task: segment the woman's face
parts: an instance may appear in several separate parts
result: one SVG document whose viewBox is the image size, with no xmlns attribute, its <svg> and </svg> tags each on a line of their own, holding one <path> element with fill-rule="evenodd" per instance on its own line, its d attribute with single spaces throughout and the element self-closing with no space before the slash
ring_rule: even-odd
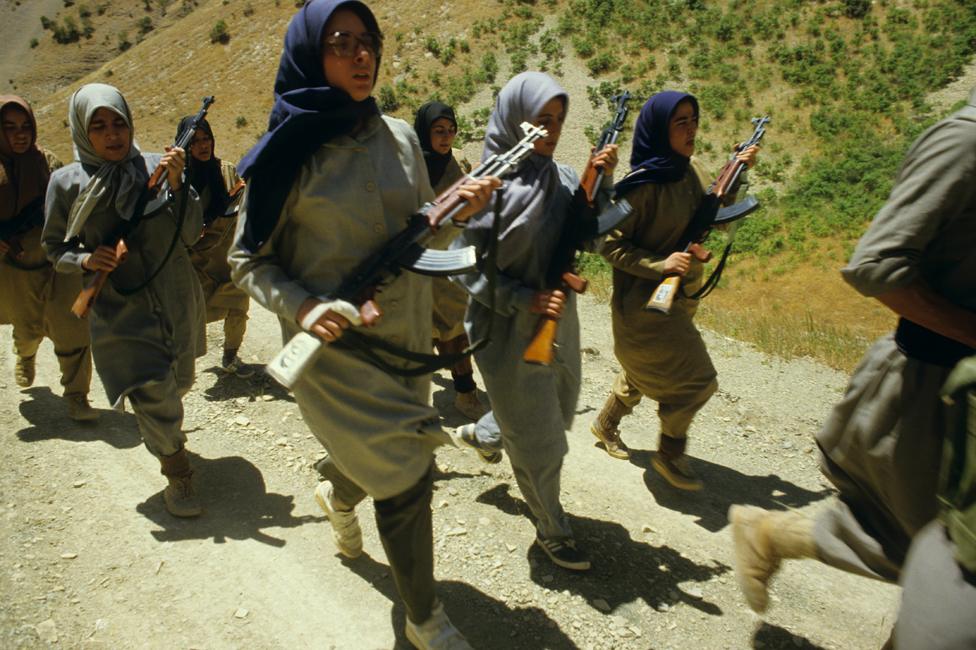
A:
<svg viewBox="0 0 976 650">
<path fill-rule="evenodd" d="M 131 142 L 131 131 L 124 118 L 114 111 L 108 108 L 103 107 L 96 110 L 89 124 L 87 134 L 96 154 L 101 158 L 110 162 L 118 162 L 124 160 L 129 153 Z"/>
<path fill-rule="evenodd" d="M 24 154 L 29 148 L 34 137 L 33 128 L 28 112 L 15 105 L 6 107 L 2 112 L 2 124 L 3 134 L 10 148 L 14 154 Z"/>
<path fill-rule="evenodd" d="M 207 162 L 213 157 L 213 148 L 214 140 L 208 133 L 201 128 L 196 130 L 189 144 L 189 151 L 192 157 L 198 161 L 203 162 Z"/>
<path fill-rule="evenodd" d="M 540 126 L 546 129 L 548 133 L 547 137 L 534 141 L 534 152 L 547 157 L 552 157 L 559 140 L 562 128 L 566 118 L 565 100 L 561 97 L 555 97 L 547 102 L 532 122 L 535 126 Z"/>
<path fill-rule="evenodd" d="M 353 10 L 341 9 L 332 14 L 323 31 L 322 56 L 325 76 L 330 86 L 343 90 L 355 101 L 362 101 L 369 97 L 376 80 L 377 59 L 382 49 L 382 37 L 374 32 L 368 32 L 362 20 Z"/>
<path fill-rule="evenodd" d="M 669 127 L 669 143 L 674 152 L 689 159 L 695 151 L 695 141 L 699 119 L 695 112 L 693 104 L 687 99 L 678 104 L 670 120 Z"/>
<path fill-rule="evenodd" d="M 430 133 L 430 140 L 432 149 L 439 154 L 449 154 L 457 134 L 457 127 L 451 120 L 445 117 L 435 119 L 431 126 Z"/>
</svg>

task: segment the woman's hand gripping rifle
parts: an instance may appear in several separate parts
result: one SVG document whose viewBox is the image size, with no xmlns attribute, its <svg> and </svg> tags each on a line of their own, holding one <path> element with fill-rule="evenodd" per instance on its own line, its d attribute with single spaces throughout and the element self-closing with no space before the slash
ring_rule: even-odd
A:
<svg viewBox="0 0 976 650">
<path fill-rule="evenodd" d="M 81 291 L 72 305 L 71 312 L 79 318 L 84 318 L 90 310 L 108 278 L 109 273 L 124 262 L 127 252 L 124 238 L 135 226 L 144 214 L 155 212 L 164 203 L 159 198 L 165 198 L 170 184 L 169 173 L 176 164 L 175 160 L 185 152 L 200 121 L 205 118 L 210 105 L 214 102 L 214 96 L 203 97 L 203 105 L 190 124 L 180 135 L 148 179 L 146 188 L 129 220 L 122 223 L 110 240 L 98 248 L 86 261 L 87 270 L 95 270 L 95 276 Z M 180 171 L 183 163 L 179 163 Z"/>
<path fill-rule="evenodd" d="M 607 171 L 612 171 L 616 164 L 617 147 L 616 142 L 627 118 L 630 93 L 626 91 L 613 98 L 616 108 L 614 120 L 602 133 L 597 145 L 592 152 L 580 181 L 580 185 L 573 200 L 573 214 L 567 220 L 553 256 L 548 273 L 548 284 L 551 290 L 538 293 L 539 302 L 532 310 L 541 314 L 535 333 L 523 355 L 523 362 L 548 366 L 553 360 L 553 348 L 566 292 L 585 293 L 588 282 L 577 274 L 575 267 L 576 252 L 583 249 L 587 241 L 607 232 L 630 214 L 631 206 L 625 201 L 614 203 L 602 214 L 596 217 L 596 195 Z"/>
<path fill-rule="evenodd" d="M 765 133 L 765 127 L 770 117 L 752 118 L 755 129 L 750 139 L 736 147 L 732 155 L 723 167 L 715 181 L 711 184 L 677 244 L 677 251 L 668 258 L 674 263 L 666 265 L 675 269 L 654 289 L 644 309 L 669 314 L 674 300 L 680 289 L 682 277 L 688 270 L 692 256 L 702 262 L 708 262 L 712 255 L 701 246 L 713 227 L 731 223 L 748 215 L 760 207 L 756 197 L 748 196 L 740 202 L 726 207 L 721 207 L 736 189 L 741 174 L 755 159 L 760 142 Z M 714 273 L 704 284 L 700 293 L 692 297 L 701 297 L 717 283 L 730 248 L 730 243 Z"/>
<path fill-rule="evenodd" d="M 351 325 L 372 326 L 383 315 L 375 296 L 378 288 L 398 276 L 404 269 L 425 275 L 444 276 L 466 273 L 477 269 L 477 255 L 473 247 L 447 251 L 431 250 L 422 246 L 442 224 L 449 220 L 459 226 L 486 206 L 492 191 L 501 185 L 500 178 L 511 172 L 532 153 L 535 141 L 548 135 L 545 129 L 523 122 L 524 138 L 509 151 L 488 158 L 475 169 L 408 218 L 408 225 L 357 266 L 331 294 L 320 299 L 310 298 L 318 305 L 329 305 L 324 309 L 318 306 L 316 319 L 307 317 L 311 310 L 303 310 L 305 317 L 300 324 L 306 331 L 294 336 L 267 366 L 266 371 L 286 388 L 291 388 L 324 342 L 341 337 L 341 332 L 323 322 L 327 320 L 343 329 Z"/>
</svg>

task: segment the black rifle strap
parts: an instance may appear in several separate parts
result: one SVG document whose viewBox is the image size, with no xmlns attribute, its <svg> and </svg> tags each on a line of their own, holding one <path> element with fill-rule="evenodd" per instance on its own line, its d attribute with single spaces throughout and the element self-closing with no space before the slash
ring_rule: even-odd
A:
<svg viewBox="0 0 976 650">
<path fill-rule="evenodd" d="M 726 264 L 727 259 L 732 249 L 732 244 L 730 241 L 726 246 L 720 259 L 715 269 L 699 289 L 690 295 L 686 294 L 682 286 L 681 292 L 684 298 L 695 300 L 705 298 L 716 287 L 720 279 Z"/>
<path fill-rule="evenodd" d="M 490 341 L 491 330 L 494 317 L 492 317 L 484 336 L 476 342 L 471 343 L 461 352 L 452 354 L 438 355 L 408 350 L 382 339 L 370 336 L 354 329 L 346 330 L 340 340 L 334 344 L 361 352 L 372 364 L 387 372 L 398 376 L 413 377 L 428 374 L 454 365 L 486 346 Z M 494 315 L 497 280 L 497 261 L 498 235 L 500 231 L 500 215 L 502 199 L 502 189 L 496 190 L 495 213 L 486 253 L 481 261 L 487 278 L 490 297 L 489 311 Z M 388 355 L 408 361 L 415 365 L 405 368 L 392 365 L 375 351 L 380 350 Z"/>
<path fill-rule="evenodd" d="M 120 290 L 116 286 L 116 291 L 122 296 L 130 296 L 143 290 L 154 280 L 166 265 L 181 238 L 187 204 L 189 197 L 189 182 L 184 178 L 180 192 L 180 204 L 174 236 L 162 261 L 146 280 L 133 289 Z M 142 215 L 145 203 L 140 200 L 129 231 L 136 226 Z"/>
</svg>

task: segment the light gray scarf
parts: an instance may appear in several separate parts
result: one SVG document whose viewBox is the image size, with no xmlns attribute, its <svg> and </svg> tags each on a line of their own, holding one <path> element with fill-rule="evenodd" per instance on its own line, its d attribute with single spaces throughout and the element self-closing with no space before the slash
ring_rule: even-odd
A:
<svg viewBox="0 0 976 650">
<path fill-rule="evenodd" d="M 505 180 L 504 203 L 500 214 L 501 218 L 497 267 L 503 270 L 533 251 L 537 233 L 546 226 L 545 219 L 551 199 L 555 196 L 560 185 L 558 167 L 552 158 L 533 153 L 523 162 L 518 171 Z M 520 123 L 534 120 L 547 102 L 557 97 L 563 97 L 568 111 L 568 94 L 551 76 L 540 72 L 523 72 L 512 78 L 500 92 L 487 127 L 482 162 L 491 155 L 507 152 L 524 137 Z M 495 218 L 494 211 L 490 210 L 467 227 L 474 229 L 490 229 Z"/>
<path fill-rule="evenodd" d="M 75 159 L 86 165 L 98 167 L 74 202 L 69 213 L 65 241 L 69 240 L 78 234 L 93 211 L 102 204 L 112 204 L 121 219 L 129 220 L 148 177 L 140 161 L 141 153 L 135 139 L 130 110 L 122 94 L 113 86 L 93 82 L 82 87 L 72 95 L 69 104 L 68 118 L 73 142 Z M 88 136 L 88 127 L 95 113 L 100 108 L 108 108 L 123 118 L 129 126 L 132 139 L 130 149 L 125 159 L 118 162 L 108 162 L 97 155 Z"/>
</svg>

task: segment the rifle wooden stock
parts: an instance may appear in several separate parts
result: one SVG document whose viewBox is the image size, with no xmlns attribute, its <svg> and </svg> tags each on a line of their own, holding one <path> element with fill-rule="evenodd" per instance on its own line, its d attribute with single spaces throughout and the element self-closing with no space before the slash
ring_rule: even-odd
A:
<svg viewBox="0 0 976 650">
<path fill-rule="evenodd" d="M 109 271 L 99 270 L 88 285 L 86 285 L 78 295 L 71 308 L 71 312 L 80 319 L 87 316 L 97 297 L 108 279 Z M 117 259 L 120 264 L 124 261 L 127 253 L 127 248 L 123 240 L 120 239 L 116 246 L 116 255 Z"/>
<path fill-rule="evenodd" d="M 547 366 L 552 363 L 555 338 L 558 330 L 558 320 L 544 314 L 539 320 L 535 334 L 523 354 L 523 362 Z M 588 283 L 585 279 L 573 273 L 568 272 L 563 274 L 563 283 L 562 290 L 581 294 L 586 291 Z"/>
<path fill-rule="evenodd" d="M 654 290 L 644 309 L 649 310 L 657 311 L 666 315 L 670 313 L 673 303 L 675 297 L 679 291 L 682 277 L 678 275 L 666 277 Z"/>
</svg>

